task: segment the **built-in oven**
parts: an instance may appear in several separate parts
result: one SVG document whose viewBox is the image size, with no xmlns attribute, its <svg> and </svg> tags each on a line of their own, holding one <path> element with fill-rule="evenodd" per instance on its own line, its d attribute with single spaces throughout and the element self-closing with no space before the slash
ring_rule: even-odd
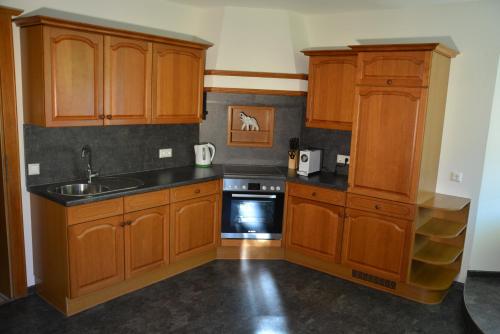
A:
<svg viewBox="0 0 500 334">
<path fill-rule="evenodd" d="M 222 212 L 221 237 L 224 239 L 273 239 L 280 240 L 282 237 L 282 228 L 284 204 L 284 194 L 285 182 L 282 180 L 276 180 L 234 179 L 224 179 Z"/>
</svg>

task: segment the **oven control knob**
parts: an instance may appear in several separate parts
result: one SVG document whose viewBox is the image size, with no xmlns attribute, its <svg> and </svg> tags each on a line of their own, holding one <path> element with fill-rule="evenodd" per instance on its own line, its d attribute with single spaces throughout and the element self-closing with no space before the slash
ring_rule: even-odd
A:
<svg viewBox="0 0 500 334">
<path fill-rule="evenodd" d="M 246 190 L 247 186 L 246 185 L 242 185 L 242 189 L 245 190 Z"/>
<path fill-rule="evenodd" d="M 272 185 L 270 188 L 271 191 L 274 191 L 275 189 L 274 185 L 273 187 Z"/>
<path fill-rule="evenodd" d="M 235 184 L 234 189 L 238 189 L 238 185 L 236 185 Z"/>
<path fill-rule="evenodd" d="M 276 191 L 280 191 L 281 190 L 280 186 L 276 186 Z"/>
<path fill-rule="evenodd" d="M 265 186 L 262 186 L 262 190 L 267 190 L 267 186 L 263 185 Z"/>
<path fill-rule="evenodd" d="M 227 188 L 230 189 L 232 188 L 232 185 L 228 185 Z"/>
</svg>

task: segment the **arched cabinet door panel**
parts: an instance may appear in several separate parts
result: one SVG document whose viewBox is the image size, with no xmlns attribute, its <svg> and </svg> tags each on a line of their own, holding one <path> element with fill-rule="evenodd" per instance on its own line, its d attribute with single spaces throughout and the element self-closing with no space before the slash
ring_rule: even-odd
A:
<svg viewBox="0 0 500 334">
<path fill-rule="evenodd" d="M 356 111 L 353 126 L 351 153 L 351 161 L 349 173 L 349 192 L 379 198 L 397 201 L 414 203 L 416 199 L 424 129 L 427 93 L 427 89 L 413 88 L 357 87 L 356 92 Z"/>
<path fill-rule="evenodd" d="M 82 295 L 116 284 L 124 279 L 124 246 L 123 221 L 123 215 L 112 217 L 74 225 L 68 227 L 69 262 L 70 268 L 70 293 L 72 299 Z"/>
<path fill-rule="evenodd" d="M 352 268 L 371 274 L 375 276 L 397 281 L 404 281 L 408 270 L 411 227 L 411 222 L 404 220 L 366 212 L 357 210 L 347 209 L 344 225 L 344 230 L 342 256 L 342 263 Z"/>
<path fill-rule="evenodd" d="M 169 206 L 161 206 L 156 208 L 143 210 L 131 213 L 127 213 L 124 220 L 126 224 L 125 231 L 125 273 L 127 279 L 143 272 L 148 271 L 169 263 Z"/>
<path fill-rule="evenodd" d="M 204 51 L 176 46 L 165 45 L 157 43 L 153 45 L 153 77 L 152 88 L 153 90 L 152 123 L 197 123 L 201 122 L 204 79 Z"/>
<path fill-rule="evenodd" d="M 215 249 L 217 244 L 217 234 L 219 218 L 219 195 L 211 195 L 209 196 L 178 202 L 171 205 L 171 258 L 172 262 L 186 258 L 210 250 Z"/>
<path fill-rule="evenodd" d="M 308 101 L 306 120 L 306 126 L 320 128 L 328 128 L 344 130 L 351 130 L 354 107 L 354 96 L 357 60 L 355 55 L 350 56 L 337 56 L 311 57 L 309 68 Z"/>
<path fill-rule="evenodd" d="M 152 60 L 152 43 L 138 40 L 110 36 L 106 36 L 104 40 L 105 79 L 105 124 L 146 124 L 151 122 L 151 82 Z"/>
<path fill-rule="evenodd" d="M 89 33 L 73 30 L 49 27 L 44 27 L 43 31 L 44 55 L 45 99 L 45 114 L 47 126 L 74 126 L 101 125 L 103 112 L 103 35 Z"/>
</svg>

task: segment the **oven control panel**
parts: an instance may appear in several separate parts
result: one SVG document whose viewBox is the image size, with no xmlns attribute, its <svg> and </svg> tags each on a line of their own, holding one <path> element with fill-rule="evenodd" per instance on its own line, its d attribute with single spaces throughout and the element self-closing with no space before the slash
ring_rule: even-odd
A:
<svg viewBox="0 0 500 334">
<path fill-rule="evenodd" d="M 225 178 L 224 177 L 223 184 L 223 191 L 235 191 L 258 192 L 268 192 L 283 193 L 285 190 L 285 181 L 283 180 L 265 179 L 267 180 L 251 179 Z"/>
</svg>

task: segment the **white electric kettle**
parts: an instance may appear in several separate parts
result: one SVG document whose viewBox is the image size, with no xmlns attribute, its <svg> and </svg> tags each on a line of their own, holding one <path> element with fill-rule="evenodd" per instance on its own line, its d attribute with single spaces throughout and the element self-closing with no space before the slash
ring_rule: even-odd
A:
<svg viewBox="0 0 500 334">
<path fill-rule="evenodd" d="M 194 145 L 195 159 L 195 163 L 197 167 L 209 167 L 215 155 L 215 147 L 212 143 L 207 143 L 205 144 Z"/>
</svg>

